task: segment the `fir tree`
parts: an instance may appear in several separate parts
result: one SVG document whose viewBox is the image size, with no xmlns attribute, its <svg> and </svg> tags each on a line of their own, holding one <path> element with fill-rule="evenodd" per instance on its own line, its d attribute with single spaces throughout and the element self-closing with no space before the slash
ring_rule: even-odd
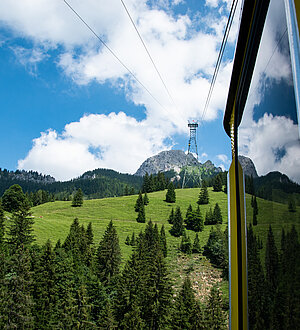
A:
<svg viewBox="0 0 300 330">
<path fill-rule="evenodd" d="M 73 207 L 81 207 L 83 203 L 83 193 L 80 187 L 75 193 L 73 197 L 72 204 Z"/>
<path fill-rule="evenodd" d="M 140 190 L 138 197 L 136 201 L 135 208 L 135 212 L 139 212 L 142 207 L 144 204 L 142 193 Z"/>
<path fill-rule="evenodd" d="M 167 245 L 166 236 L 165 232 L 164 225 L 162 225 L 160 233 L 161 250 L 162 250 L 164 258 L 165 257 L 167 257 Z"/>
<path fill-rule="evenodd" d="M 175 306 L 172 317 L 172 328 L 177 330 L 186 329 L 196 329 L 192 327 L 194 322 L 193 315 L 196 308 L 196 302 L 195 298 L 190 279 L 187 276 L 184 281 L 181 289 L 175 300 Z"/>
<path fill-rule="evenodd" d="M 213 186 L 213 190 L 216 192 L 218 192 L 222 191 L 222 179 L 220 175 L 217 175 L 214 180 Z"/>
<path fill-rule="evenodd" d="M 210 208 L 206 213 L 205 220 L 204 224 L 206 225 L 210 225 L 214 223 L 214 220 L 212 208 L 210 206 Z"/>
<path fill-rule="evenodd" d="M 142 204 L 138 212 L 138 215 L 136 221 L 140 223 L 145 223 L 146 219 L 145 218 L 145 209 L 144 204 Z"/>
<path fill-rule="evenodd" d="M 150 179 L 148 173 L 147 171 L 143 178 L 142 191 L 143 193 L 147 193 L 145 192 L 149 193 L 151 189 L 150 184 Z"/>
<path fill-rule="evenodd" d="M 121 252 L 119 244 L 119 241 L 116 229 L 113 224 L 111 220 L 107 227 L 103 237 L 99 244 L 96 257 L 97 268 L 97 272 L 98 276 L 102 283 L 109 283 L 114 276 L 118 274 L 121 261 Z"/>
<path fill-rule="evenodd" d="M 130 243 L 131 246 L 135 246 L 136 243 L 135 234 L 133 231 L 131 238 Z"/>
<path fill-rule="evenodd" d="M 226 319 L 224 313 L 222 309 L 222 301 L 221 296 L 220 289 L 215 286 L 213 286 L 210 292 L 210 294 L 205 314 L 205 320 L 206 318 L 205 326 L 209 329 L 226 329 L 226 325 L 225 321 Z"/>
<path fill-rule="evenodd" d="M 168 189 L 166 195 L 166 202 L 171 203 L 175 203 L 176 199 L 175 189 L 173 183 L 174 182 L 170 182 L 168 186 Z"/>
<path fill-rule="evenodd" d="M 182 237 L 180 247 L 180 251 L 187 254 L 191 254 L 192 252 L 192 245 L 190 239 L 190 238 L 186 233 L 184 230 Z"/>
<path fill-rule="evenodd" d="M 34 329 L 33 306 L 33 299 L 30 290 L 32 283 L 32 275 L 30 271 L 30 260 L 28 250 L 22 246 L 19 246 L 7 262 L 7 275 L 4 280 L 4 284 L 0 293 L 0 315 L 2 316 L 0 319 L 0 325 L 2 329 Z"/>
<path fill-rule="evenodd" d="M 194 216 L 192 230 L 196 231 L 194 232 L 199 232 L 203 231 L 204 227 L 204 223 L 202 215 L 200 209 L 199 205 L 194 213 Z"/>
<path fill-rule="evenodd" d="M 130 243 L 130 239 L 128 234 L 125 240 L 125 244 L 128 245 L 132 245 Z"/>
<path fill-rule="evenodd" d="M 198 234 L 197 232 L 193 243 L 192 250 L 193 253 L 200 253 L 201 251 L 200 243 L 198 235 Z"/>
<path fill-rule="evenodd" d="M 90 221 L 89 223 L 86 231 L 87 243 L 90 245 L 94 244 L 93 243 L 94 234 L 93 233 L 92 224 Z"/>
<path fill-rule="evenodd" d="M 143 203 L 145 206 L 149 204 L 149 199 L 147 193 L 145 192 L 143 200 Z"/>
<path fill-rule="evenodd" d="M 209 198 L 206 182 L 204 181 L 202 185 L 197 203 L 200 205 L 204 204 L 208 204 L 209 202 Z"/>
<path fill-rule="evenodd" d="M 186 228 L 192 230 L 194 225 L 194 215 L 191 204 L 190 204 L 187 210 L 185 219 L 184 221 L 186 225 Z"/>
<path fill-rule="evenodd" d="M 23 246 L 28 247 L 35 239 L 33 233 L 33 228 L 34 221 L 29 212 L 28 204 L 26 204 L 21 207 L 20 206 L 19 210 L 13 213 L 10 225 L 9 224 L 8 238 L 8 242 L 12 251 L 16 251 L 19 247 Z"/>
<path fill-rule="evenodd" d="M 169 216 L 168 221 L 171 225 L 172 224 L 174 223 L 174 216 L 175 218 L 174 211 L 174 210 L 173 207 Z"/>
<path fill-rule="evenodd" d="M 222 216 L 220 207 L 219 207 L 218 203 L 216 203 L 213 211 L 213 224 L 222 224 Z"/>
<path fill-rule="evenodd" d="M 176 210 L 174 217 L 173 225 L 169 232 L 173 236 L 178 237 L 182 235 L 184 231 L 183 220 L 181 213 L 180 207 L 177 207 Z"/>
<path fill-rule="evenodd" d="M 117 329 L 118 327 L 117 321 L 115 319 L 112 306 L 109 300 L 106 301 L 105 307 L 100 317 L 100 329 L 106 330 Z"/>
<path fill-rule="evenodd" d="M 297 208 L 296 210 L 296 204 L 294 199 L 292 198 L 290 198 L 288 202 L 288 211 L 291 212 L 296 212 Z"/>
</svg>

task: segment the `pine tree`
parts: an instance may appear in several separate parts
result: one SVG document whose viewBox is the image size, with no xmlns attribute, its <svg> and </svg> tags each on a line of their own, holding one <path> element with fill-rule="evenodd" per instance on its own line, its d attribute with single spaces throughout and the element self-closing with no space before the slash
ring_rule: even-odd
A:
<svg viewBox="0 0 300 330">
<path fill-rule="evenodd" d="M 55 283 L 56 279 L 55 268 L 55 258 L 50 241 L 48 240 L 42 249 L 42 253 L 38 261 L 34 274 L 34 288 L 33 295 L 35 304 L 36 326 L 38 328 L 46 328 L 51 327 L 49 323 L 51 319 L 51 315 L 56 303 L 55 290 Z"/>
<path fill-rule="evenodd" d="M 220 289 L 215 286 L 213 286 L 211 290 L 206 310 L 205 315 L 206 320 L 205 325 L 207 329 L 226 329 L 226 324 L 225 320 L 226 320 L 224 313 L 222 309 L 222 301 L 221 296 Z"/>
<path fill-rule="evenodd" d="M 288 211 L 291 212 L 296 212 L 297 208 L 296 210 L 296 204 L 294 199 L 292 198 L 290 198 L 288 202 Z"/>
<path fill-rule="evenodd" d="M 173 236 L 178 237 L 182 235 L 184 231 L 183 220 L 181 213 L 180 207 L 177 207 L 175 212 L 173 225 L 169 232 Z"/>
<path fill-rule="evenodd" d="M 174 211 L 174 210 L 173 207 L 169 216 L 168 221 L 171 225 L 172 224 L 174 223 L 174 216 L 175 218 Z"/>
<path fill-rule="evenodd" d="M 222 224 L 222 216 L 220 207 L 219 207 L 218 203 L 216 203 L 213 211 L 213 224 Z"/>
<path fill-rule="evenodd" d="M 25 204 L 17 211 L 13 213 L 10 225 L 9 224 L 8 238 L 8 242 L 12 251 L 16 251 L 19 247 L 23 246 L 27 247 L 35 241 L 33 233 L 33 228 L 34 221 L 29 212 L 28 204 Z"/>
<path fill-rule="evenodd" d="M 204 181 L 202 185 L 197 203 L 200 205 L 204 204 L 208 204 L 209 202 L 209 197 L 208 193 L 207 186 L 206 182 Z"/>
<path fill-rule="evenodd" d="M 143 204 L 146 205 L 150 204 L 149 203 L 149 199 L 147 193 L 145 192 L 143 200 Z"/>
<path fill-rule="evenodd" d="M 7 262 L 7 275 L 4 280 L 4 284 L 0 293 L 0 316 L 1 314 L 0 323 L 2 329 L 34 329 L 33 306 L 33 301 L 30 290 L 32 283 L 32 278 L 30 270 L 30 260 L 28 250 L 22 246 L 19 246 Z"/>
<path fill-rule="evenodd" d="M 186 225 L 186 228 L 190 230 L 193 230 L 194 222 L 194 215 L 191 204 L 190 204 L 187 210 L 185 219 L 184 221 Z"/>
<path fill-rule="evenodd" d="M 166 236 L 165 232 L 164 225 L 162 225 L 160 233 L 161 250 L 162 250 L 164 258 L 165 257 L 167 257 L 167 245 Z"/>
<path fill-rule="evenodd" d="M 191 254 L 192 252 L 192 245 L 190 239 L 190 238 L 186 233 L 186 231 L 184 231 L 182 237 L 180 247 L 180 251 L 187 254 Z"/>
<path fill-rule="evenodd" d="M 181 289 L 175 300 L 175 306 L 172 317 L 172 328 L 177 330 L 186 329 L 196 329 L 192 327 L 194 322 L 193 315 L 196 308 L 196 302 L 195 297 L 189 277 L 186 277 L 184 281 Z"/>
<path fill-rule="evenodd" d="M 101 326 L 100 329 L 110 330 L 113 329 L 118 329 L 117 322 L 115 319 L 112 306 L 109 300 L 106 301 L 105 307 L 100 317 L 100 322 L 99 322 Z"/>
<path fill-rule="evenodd" d="M 171 203 L 175 203 L 176 199 L 175 189 L 173 183 L 174 182 L 170 182 L 168 186 L 168 189 L 166 195 L 166 202 Z"/>
<path fill-rule="evenodd" d="M 135 208 L 135 212 L 139 212 L 141 208 L 144 204 L 142 193 L 140 190 L 138 197 L 136 201 Z"/>
<path fill-rule="evenodd" d="M 109 283 L 114 276 L 118 274 L 121 261 L 121 252 L 119 244 L 119 241 L 116 229 L 113 224 L 111 220 L 107 227 L 103 237 L 99 244 L 96 257 L 97 268 L 97 272 L 98 276 L 102 283 Z"/>
<path fill-rule="evenodd" d="M 73 207 L 81 207 L 83 203 L 83 193 L 80 187 L 75 193 L 73 197 L 72 204 Z"/>
<path fill-rule="evenodd" d="M 125 240 L 125 243 L 126 245 L 130 245 L 130 239 L 128 234 Z"/>
<path fill-rule="evenodd" d="M 136 243 L 135 234 L 133 231 L 131 238 L 130 243 L 131 246 L 135 246 Z"/>
<path fill-rule="evenodd" d="M 90 245 L 94 244 L 93 243 L 94 234 L 93 233 L 92 224 L 90 221 L 89 223 L 86 231 L 87 243 Z"/>
<path fill-rule="evenodd" d="M 145 192 L 149 193 L 151 189 L 150 184 L 150 179 L 147 171 L 143 178 L 142 191 L 144 194 Z"/>
<path fill-rule="evenodd" d="M 204 224 L 206 225 L 210 225 L 214 223 L 214 219 L 213 214 L 211 206 L 210 208 L 206 213 L 205 220 Z"/>
<path fill-rule="evenodd" d="M 203 231 L 204 227 L 204 222 L 200 209 L 199 205 L 194 213 L 194 216 L 192 230 L 196 231 L 194 232 L 199 232 Z"/>
<path fill-rule="evenodd" d="M 216 192 L 218 192 L 222 191 L 222 179 L 220 175 L 217 175 L 214 180 L 213 186 L 213 190 Z"/>
<path fill-rule="evenodd" d="M 136 221 L 140 223 L 145 223 L 146 219 L 145 218 L 145 208 L 143 203 L 140 207 L 139 212 L 138 210 L 138 215 Z"/>
<path fill-rule="evenodd" d="M 201 251 L 200 243 L 198 235 L 198 234 L 197 232 L 193 243 L 192 250 L 193 253 L 200 253 Z"/>
</svg>

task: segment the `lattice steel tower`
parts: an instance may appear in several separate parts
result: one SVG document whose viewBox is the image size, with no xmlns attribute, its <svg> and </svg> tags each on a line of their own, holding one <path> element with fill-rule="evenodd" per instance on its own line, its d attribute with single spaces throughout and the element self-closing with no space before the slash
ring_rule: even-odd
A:
<svg viewBox="0 0 300 330">
<path fill-rule="evenodd" d="M 188 154 L 192 153 L 196 154 L 196 158 L 198 161 L 198 153 L 197 146 L 196 135 L 196 131 L 198 127 L 198 123 L 194 121 L 188 123 L 188 126 L 190 130 L 190 136 L 188 146 Z"/>
<path fill-rule="evenodd" d="M 188 145 L 188 151 L 186 160 L 186 164 L 184 174 L 182 186 L 182 188 L 190 181 L 196 182 L 200 187 L 201 185 L 201 175 L 200 168 L 194 167 L 192 167 L 190 171 L 189 170 L 189 168 L 187 164 L 188 160 L 188 155 L 191 154 L 198 160 L 198 155 L 197 142 L 196 133 L 198 126 L 198 122 L 193 120 L 193 121 L 188 123 L 188 126 L 190 130 L 190 135 Z M 189 172 L 188 175 L 187 176 L 187 172 Z"/>
</svg>

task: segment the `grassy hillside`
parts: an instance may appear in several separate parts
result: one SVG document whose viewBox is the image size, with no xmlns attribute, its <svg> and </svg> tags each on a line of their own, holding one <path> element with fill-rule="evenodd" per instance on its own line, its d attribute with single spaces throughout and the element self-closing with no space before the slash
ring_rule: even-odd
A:
<svg viewBox="0 0 300 330">
<path fill-rule="evenodd" d="M 84 201 L 83 206 L 79 208 L 71 208 L 71 202 L 55 202 L 44 204 L 31 209 L 35 220 L 34 229 L 38 244 L 44 244 L 48 238 L 54 244 L 59 239 L 64 240 L 68 234 L 71 223 L 77 217 L 80 223 L 86 225 L 92 221 L 94 236 L 94 243 L 98 244 L 110 220 L 113 220 L 118 232 L 124 262 L 128 259 L 132 251 L 132 247 L 125 245 L 125 238 L 133 233 L 137 235 L 146 225 L 136 222 L 137 213 L 133 210 L 138 195 Z M 175 238 L 168 233 L 171 225 L 167 222 L 171 209 L 180 206 L 184 218 L 187 208 L 191 203 L 193 208 L 197 207 L 197 202 L 200 189 L 196 188 L 176 190 L 176 203 L 172 204 L 164 202 L 166 191 L 153 192 L 148 194 L 150 203 L 146 207 L 146 219 L 158 223 L 159 229 L 163 223 L 166 231 L 168 246 L 168 260 L 175 287 L 179 287 L 184 277 L 189 274 L 193 281 L 196 292 L 202 298 L 206 296 L 213 283 L 222 281 L 220 271 L 212 267 L 206 258 L 201 255 L 186 256 L 178 252 L 178 247 L 182 238 Z M 263 241 L 264 247 L 270 222 L 279 248 L 282 225 L 289 231 L 293 222 L 298 224 L 296 229 L 300 233 L 300 207 L 296 213 L 289 213 L 286 204 L 275 203 L 257 198 L 259 211 L 258 218 L 258 225 L 253 228 Z M 210 204 L 200 206 L 203 217 L 208 208 L 213 207 L 217 201 L 222 209 L 223 218 L 222 231 L 227 227 L 227 195 L 222 192 L 214 192 L 209 187 Z M 206 244 L 211 226 L 205 226 L 204 232 L 199 233 L 200 242 L 202 247 Z M 252 221 L 251 196 L 247 195 L 246 199 L 247 221 Z M 187 231 L 193 241 L 196 234 L 191 231 Z M 222 282 L 224 292 L 228 287 L 227 282 Z M 261 255 L 264 261 L 264 248 Z"/>
</svg>

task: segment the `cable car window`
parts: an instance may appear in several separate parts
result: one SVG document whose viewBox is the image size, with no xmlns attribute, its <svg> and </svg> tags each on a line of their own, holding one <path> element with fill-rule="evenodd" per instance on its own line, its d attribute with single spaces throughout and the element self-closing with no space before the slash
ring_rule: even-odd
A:
<svg viewBox="0 0 300 330">
<path fill-rule="evenodd" d="M 247 236 L 248 279 L 248 307 L 249 329 L 295 329 L 299 327 L 300 311 L 300 255 L 299 244 L 300 222 L 300 158 L 299 121 L 297 105 L 299 98 L 299 84 L 297 90 L 295 67 L 292 63 L 294 59 L 293 48 L 290 31 L 287 24 L 285 4 L 283 0 L 271 0 L 256 62 L 242 121 L 239 128 L 239 158 L 244 170 L 245 177 Z"/>
</svg>

